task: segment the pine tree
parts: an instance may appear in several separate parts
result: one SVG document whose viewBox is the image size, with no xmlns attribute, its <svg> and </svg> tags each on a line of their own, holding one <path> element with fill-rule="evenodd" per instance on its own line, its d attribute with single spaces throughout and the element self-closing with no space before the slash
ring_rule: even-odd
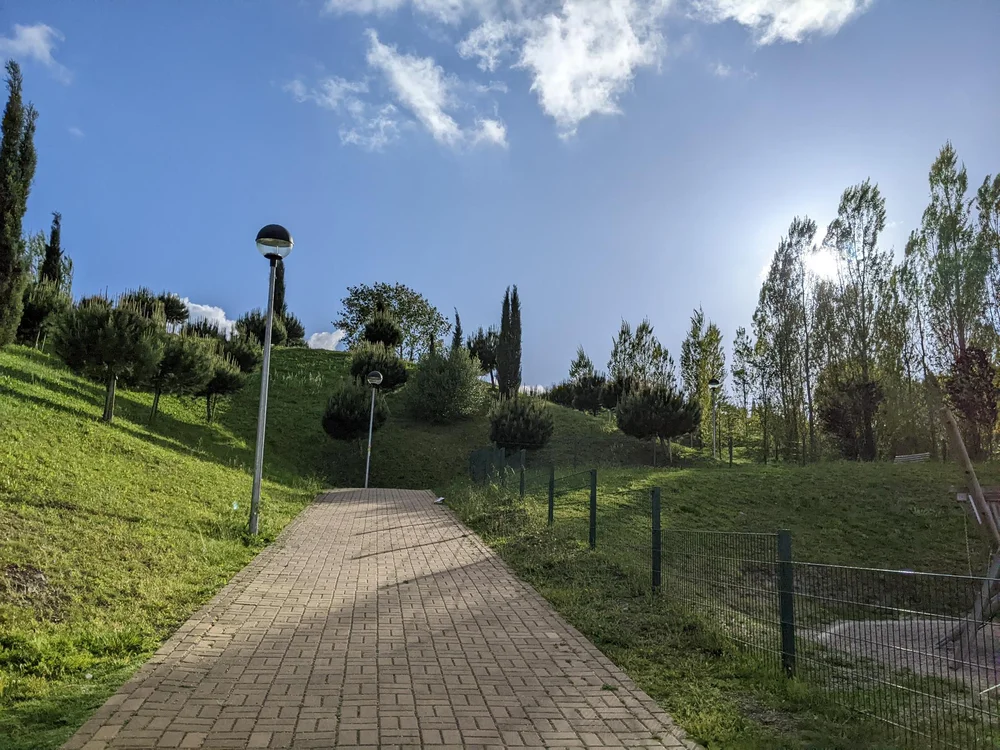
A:
<svg viewBox="0 0 1000 750">
<path fill-rule="evenodd" d="M 455 311 L 455 325 L 453 331 L 453 338 L 451 348 L 453 351 L 463 347 L 463 332 L 460 317 L 456 308 Z"/>
<path fill-rule="evenodd" d="M 22 234 L 22 223 L 36 166 L 36 154 L 33 141 L 37 117 L 37 113 L 30 104 L 24 105 L 22 97 L 22 77 L 18 64 L 11 60 L 6 63 L 8 98 L 2 121 L 2 138 L 0 142 L 0 255 L 0 347 L 13 342 L 22 315 L 24 290 L 29 280 L 24 261 L 25 252 Z"/>
<path fill-rule="evenodd" d="M 39 280 L 52 283 L 55 287 L 60 287 L 62 283 L 63 254 L 60 247 L 61 229 L 61 213 L 53 212 L 53 218 L 50 233 L 50 239 L 46 246 L 44 258 L 39 273 Z"/>
</svg>

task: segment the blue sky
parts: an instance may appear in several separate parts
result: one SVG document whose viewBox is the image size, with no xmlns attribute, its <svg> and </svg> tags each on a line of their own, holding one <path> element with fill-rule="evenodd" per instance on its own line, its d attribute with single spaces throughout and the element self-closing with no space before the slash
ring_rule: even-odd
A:
<svg viewBox="0 0 1000 750">
<path fill-rule="evenodd" d="M 258 227 L 275 221 L 289 227 L 297 243 L 287 265 L 288 302 L 311 334 L 329 332 L 347 285 L 380 281 L 407 283 L 448 314 L 457 306 L 467 330 L 497 322 L 505 286 L 518 283 L 523 307 L 525 383 L 545 385 L 562 378 L 579 343 L 602 365 L 620 321 L 648 317 L 676 359 L 692 307 L 700 304 L 728 337 L 751 318 L 762 270 L 794 215 L 808 214 L 824 227 L 833 217 L 841 190 L 870 176 L 881 185 L 891 221 L 882 244 L 900 251 L 926 204 L 926 171 L 945 139 L 952 139 L 975 184 L 1000 169 L 1000 49 L 998 0 L 457 0 L 213 0 L 209 2 L 6 0 L 0 8 L 0 54 L 22 61 L 27 95 L 39 109 L 38 168 L 24 227 L 47 230 L 52 210 L 63 213 L 63 244 L 75 262 L 77 295 L 144 285 L 176 292 L 196 305 L 220 308 L 230 319 L 266 301 L 266 264 L 252 245 Z"/>
</svg>

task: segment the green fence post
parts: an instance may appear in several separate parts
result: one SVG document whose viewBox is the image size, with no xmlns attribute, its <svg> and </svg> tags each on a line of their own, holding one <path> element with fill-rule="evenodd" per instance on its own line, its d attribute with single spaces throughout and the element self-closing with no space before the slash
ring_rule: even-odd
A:
<svg viewBox="0 0 1000 750">
<path fill-rule="evenodd" d="M 590 513 L 589 536 L 589 544 L 591 549 L 596 549 L 597 521 L 597 470 L 593 468 L 590 472 Z"/>
<path fill-rule="evenodd" d="M 792 553 L 792 542 L 790 530 L 780 530 L 778 534 L 777 544 L 778 564 L 779 616 L 780 614 L 782 666 L 787 677 L 794 677 L 796 668 L 795 620 L 794 611 L 794 571 Z"/>
<path fill-rule="evenodd" d="M 525 463 L 526 465 L 525 449 L 520 450 L 520 470 L 519 493 L 521 499 L 523 500 L 525 496 Z"/>
<path fill-rule="evenodd" d="M 660 591 L 662 579 L 661 562 L 662 543 L 661 526 L 661 491 L 660 487 L 653 487 L 652 492 L 652 575 L 652 589 L 654 594 Z"/>
<path fill-rule="evenodd" d="M 547 522 L 550 527 L 554 522 L 554 502 L 555 480 L 555 468 L 553 463 L 550 467 L 550 471 L 548 489 L 548 511 Z"/>
</svg>

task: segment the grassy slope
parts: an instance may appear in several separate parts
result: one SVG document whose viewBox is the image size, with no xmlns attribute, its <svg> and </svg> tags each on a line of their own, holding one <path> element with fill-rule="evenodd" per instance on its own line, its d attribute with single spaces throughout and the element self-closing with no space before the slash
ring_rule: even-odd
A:
<svg viewBox="0 0 1000 750">
<path fill-rule="evenodd" d="M 98 423 L 104 390 L 67 372 L 46 356 L 17 347 L 0 352 L 0 579 L 0 748 L 56 747 L 185 618 L 229 579 L 311 499 L 322 483 L 316 475 L 316 437 L 300 425 L 315 423 L 310 404 L 302 405 L 300 382 L 276 380 L 270 392 L 272 408 L 262 511 L 263 540 L 247 543 L 243 535 L 249 496 L 252 446 L 245 431 L 227 429 L 225 421 L 243 424 L 242 412 L 256 413 L 252 384 L 229 409 L 223 424 L 205 425 L 201 400 L 164 398 L 156 427 L 145 426 L 150 395 L 120 392 L 115 425 Z M 288 364 L 285 351 L 275 359 Z"/>
</svg>

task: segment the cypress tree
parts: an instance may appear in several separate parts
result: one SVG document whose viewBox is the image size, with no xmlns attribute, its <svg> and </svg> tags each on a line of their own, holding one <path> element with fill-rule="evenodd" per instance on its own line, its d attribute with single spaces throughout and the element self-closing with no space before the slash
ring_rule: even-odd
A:
<svg viewBox="0 0 1000 750">
<path fill-rule="evenodd" d="M 460 317 L 456 308 L 455 311 L 455 323 L 451 348 L 455 350 L 459 349 L 463 347 L 463 332 Z"/>
<path fill-rule="evenodd" d="M 522 369 L 521 365 L 522 351 L 521 311 L 517 287 L 515 284 L 511 293 L 510 308 L 510 340 L 509 349 L 510 395 L 515 397 L 519 393 L 522 381 Z"/>
<path fill-rule="evenodd" d="M 46 246 L 44 258 L 39 273 L 39 280 L 50 282 L 58 288 L 62 283 L 62 260 L 63 254 L 60 247 L 61 233 L 61 213 L 53 212 L 53 218 L 50 233 L 50 239 Z"/>
<path fill-rule="evenodd" d="M 510 289 L 508 286 L 503 301 L 500 328 L 498 339 L 496 359 L 497 363 L 497 384 L 500 398 L 508 398 L 510 394 L 511 373 L 510 368 L 510 343 L 511 321 L 511 300 Z"/>
<path fill-rule="evenodd" d="M 274 311 L 277 317 L 283 317 L 287 314 L 287 310 L 285 298 L 285 271 L 283 261 L 279 259 L 276 266 L 274 298 Z"/>
<path fill-rule="evenodd" d="M 2 137 L 0 141 L 0 244 L 0 347 L 13 342 L 22 315 L 24 290 L 28 280 L 27 270 L 24 263 L 24 242 L 22 236 L 22 223 L 36 164 L 36 154 L 33 142 L 37 113 L 31 105 L 24 105 L 22 97 L 22 76 L 17 63 L 10 59 L 6 64 L 7 84 L 9 94 L 2 121 Z"/>
</svg>

